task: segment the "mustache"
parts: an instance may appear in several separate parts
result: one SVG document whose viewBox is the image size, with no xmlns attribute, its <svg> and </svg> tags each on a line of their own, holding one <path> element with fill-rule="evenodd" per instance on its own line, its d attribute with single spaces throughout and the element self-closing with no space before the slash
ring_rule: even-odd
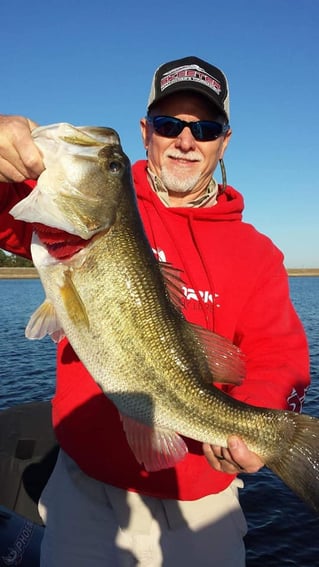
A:
<svg viewBox="0 0 319 567">
<path fill-rule="evenodd" d="M 194 151 L 190 151 L 186 153 L 176 150 L 168 150 L 164 153 L 164 157 L 168 157 L 176 159 L 180 159 L 192 161 L 196 161 L 201 162 L 202 160 L 202 156 L 196 152 Z"/>
</svg>

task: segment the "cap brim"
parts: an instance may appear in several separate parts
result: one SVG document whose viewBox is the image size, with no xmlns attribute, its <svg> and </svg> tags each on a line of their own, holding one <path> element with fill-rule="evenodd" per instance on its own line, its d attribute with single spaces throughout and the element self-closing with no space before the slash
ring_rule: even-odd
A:
<svg viewBox="0 0 319 567">
<path fill-rule="evenodd" d="M 217 96 L 215 97 L 212 91 L 207 91 L 207 88 L 198 83 L 194 84 L 186 84 L 181 87 L 181 83 L 177 83 L 172 85 L 164 91 L 148 106 L 148 110 L 152 109 L 156 104 L 160 102 L 172 94 L 186 92 L 191 92 L 202 96 L 208 101 L 213 104 L 215 108 L 225 116 L 227 120 L 229 119 L 225 110 L 222 106 Z"/>
</svg>

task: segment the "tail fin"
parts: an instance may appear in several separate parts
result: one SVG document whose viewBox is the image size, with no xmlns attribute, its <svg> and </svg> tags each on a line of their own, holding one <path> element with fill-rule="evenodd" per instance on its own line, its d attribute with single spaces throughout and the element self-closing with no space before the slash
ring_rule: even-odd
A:
<svg viewBox="0 0 319 567">
<path fill-rule="evenodd" d="M 319 419 L 306 415 L 302 415 L 286 412 L 294 423 L 295 427 L 295 432 L 293 438 L 287 448 L 287 452 L 266 463 L 267 467 L 280 477 L 285 483 L 291 489 L 317 513 L 319 514 Z"/>
</svg>

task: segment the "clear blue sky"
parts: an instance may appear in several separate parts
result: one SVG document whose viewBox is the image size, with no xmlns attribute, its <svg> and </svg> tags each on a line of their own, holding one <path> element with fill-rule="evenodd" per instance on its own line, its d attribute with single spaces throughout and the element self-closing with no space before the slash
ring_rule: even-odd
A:
<svg viewBox="0 0 319 567">
<path fill-rule="evenodd" d="M 88 124 L 111 126 L 119 132 L 123 147 L 132 162 L 144 156 L 139 130 L 139 118 L 144 114 L 153 71 L 160 64 L 171 59 L 192 55 L 197 55 L 221 67 L 228 76 L 231 95 L 231 121 L 233 137 L 225 158 L 229 183 L 245 194 L 245 219 L 270 237 L 284 251 L 286 267 L 319 267 L 319 188 L 318 177 L 319 149 L 318 137 L 319 123 L 319 0 L 229 0 L 225 2 L 210 0 L 176 2 L 164 0 L 158 2 L 122 0 L 52 0 L 48 1 L 1 0 L 0 68 L 0 113 L 26 115 L 43 124 L 65 121 L 78 125 Z"/>
</svg>

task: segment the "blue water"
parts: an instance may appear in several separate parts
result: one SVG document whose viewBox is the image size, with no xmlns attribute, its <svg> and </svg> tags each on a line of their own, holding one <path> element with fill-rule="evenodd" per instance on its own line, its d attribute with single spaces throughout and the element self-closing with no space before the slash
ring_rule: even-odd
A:
<svg viewBox="0 0 319 567">
<path fill-rule="evenodd" d="M 263 470 L 254 475 L 244 475 L 245 487 L 241 494 L 241 500 L 247 519 L 249 530 L 246 540 L 247 554 L 247 567 L 280 567 L 284 566 L 313 567 L 319 566 L 319 519 L 276 477 L 268 471 Z M 43 300 L 42 286 L 38 280 L 0 280 L 1 301 L 0 306 L 0 410 L 23 402 L 50 399 L 54 391 L 55 371 L 55 347 L 49 338 L 39 341 L 29 341 L 24 338 L 24 330 L 30 315 Z M 295 277 L 290 279 L 291 294 L 294 304 L 305 327 L 310 345 L 312 385 L 309 391 L 304 408 L 307 413 L 319 417 L 319 277 Z"/>
<path fill-rule="evenodd" d="M 40 341 L 31 341 L 26 339 L 24 335 L 25 328 L 31 314 L 42 302 L 44 297 L 40 280 L 0 280 L 0 362 L 0 409 L 13 406 L 19 403 L 50 399 L 54 391 L 55 371 L 55 345 L 48 337 Z"/>
</svg>

